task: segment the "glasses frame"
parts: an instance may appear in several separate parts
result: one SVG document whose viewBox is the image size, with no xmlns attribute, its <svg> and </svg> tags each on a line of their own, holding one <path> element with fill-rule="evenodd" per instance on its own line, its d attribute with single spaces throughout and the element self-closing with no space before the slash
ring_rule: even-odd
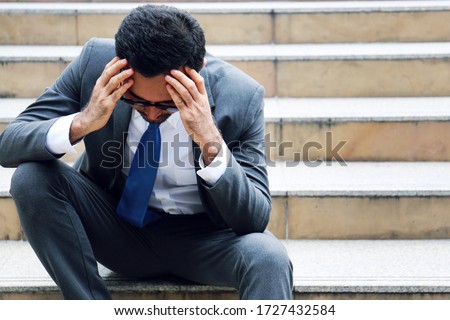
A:
<svg viewBox="0 0 450 320">
<path fill-rule="evenodd" d="M 136 98 L 141 100 L 135 100 L 126 98 L 124 93 L 120 99 L 122 101 L 130 105 L 131 106 L 142 107 L 146 108 L 147 107 L 154 107 L 164 111 L 174 113 L 179 111 L 177 107 L 174 107 L 168 106 L 162 103 L 167 103 L 174 102 L 171 100 L 165 101 L 157 103 L 148 101 L 145 100 L 135 94 L 130 90 L 126 91 Z"/>
</svg>

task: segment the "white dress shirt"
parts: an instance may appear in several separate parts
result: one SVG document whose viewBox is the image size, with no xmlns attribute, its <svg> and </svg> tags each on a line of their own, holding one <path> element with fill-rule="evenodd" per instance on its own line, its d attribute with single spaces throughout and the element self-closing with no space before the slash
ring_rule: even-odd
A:
<svg viewBox="0 0 450 320">
<path fill-rule="evenodd" d="M 172 115 L 160 125 L 161 141 L 161 149 L 160 162 L 149 205 L 152 208 L 164 211 L 171 214 L 195 214 L 205 212 L 199 196 L 194 163 L 192 141 L 188 135 L 182 123 L 179 112 Z M 46 142 L 47 149 L 53 154 L 76 153 L 75 147 L 71 145 L 69 138 L 70 126 L 76 114 L 58 118 L 49 131 Z M 129 125 L 127 139 L 124 150 L 122 173 L 128 175 L 132 160 L 138 144 L 142 135 L 147 128 L 148 124 L 137 111 L 133 110 Z M 196 172 L 210 187 L 215 184 L 225 172 L 229 155 L 228 148 L 223 140 L 220 153 L 209 166 L 205 167 L 201 156 L 199 163 L 201 169 Z"/>
</svg>

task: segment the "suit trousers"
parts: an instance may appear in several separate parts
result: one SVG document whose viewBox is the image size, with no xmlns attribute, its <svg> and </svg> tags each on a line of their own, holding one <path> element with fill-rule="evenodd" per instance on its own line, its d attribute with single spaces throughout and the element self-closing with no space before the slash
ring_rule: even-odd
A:
<svg viewBox="0 0 450 320">
<path fill-rule="evenodd" d="M 65 299 L 111 299 L 110 294 L 98 271 L 98 262 L 113 271 L 126 276 L 141 278 L 149 278 L 167 275 L 175 275 L 198 283 L 233 287 L 237 289 L 241 299 L 291 299 L 293 286 L 292 265 L 283 245 L 269 232 L 238 235 L 230 229 L 213 225 L 206 214 L 188 215 L 171 215 L 167 218 L 150 224 L 143 228 L 136 228 L 118 217 L 115 212 L 118 200 L 71 167 L 58 160 L 53 161 L 31 162 L 20 164 L 13 176 L 11 184 L 11 193 L 16 204 L 24 232 L 30 244 L 47 271 L 58 286 Z"/>
</svg>

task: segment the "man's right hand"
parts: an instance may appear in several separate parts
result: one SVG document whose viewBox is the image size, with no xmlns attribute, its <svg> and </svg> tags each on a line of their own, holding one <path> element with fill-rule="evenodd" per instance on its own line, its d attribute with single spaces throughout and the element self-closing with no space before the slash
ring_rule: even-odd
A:
<svg viewBox="0 0 450 320">
<path fill-rule="evenodd" d="M 126 59 L 120 59 L 116 57 L 105 66 L 102 74 L 98 79 L 94 88 L 89 102 L 84 110 L 75 116 L 70 129 L 69 139 L 72 144 L 80 140 L 88 134 L 104 127 L 109 119 L 118 101 L 122 96 L 133 84 L 133 79 L 129 78 L 134 74 L 134 70 L 130 68 L 120 72 L 123 68 L 127 67 L 128 63 Z"/>
</svg>

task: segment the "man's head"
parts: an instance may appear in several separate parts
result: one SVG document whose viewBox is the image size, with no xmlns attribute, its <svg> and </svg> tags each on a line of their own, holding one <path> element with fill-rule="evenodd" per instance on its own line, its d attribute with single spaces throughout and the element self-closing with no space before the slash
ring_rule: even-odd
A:
<svg viewBox="0 0 450 320">
<path fill-rule="evenodd" d="M 136 8 L 123 20 L 115 36 L 116 44 L 116 53 L 121 58 L 126 58 L 130 66 L 136 71 L 146 77 L 152 77 L 169 72 L 169 70 L 187 66 L 198 71 L 202 68 L 205 54 L 205 37 L 202 29 L 196 20 L 188 13 L 173 7 L 157 5 L 145 5 Z"/>
</svg>

